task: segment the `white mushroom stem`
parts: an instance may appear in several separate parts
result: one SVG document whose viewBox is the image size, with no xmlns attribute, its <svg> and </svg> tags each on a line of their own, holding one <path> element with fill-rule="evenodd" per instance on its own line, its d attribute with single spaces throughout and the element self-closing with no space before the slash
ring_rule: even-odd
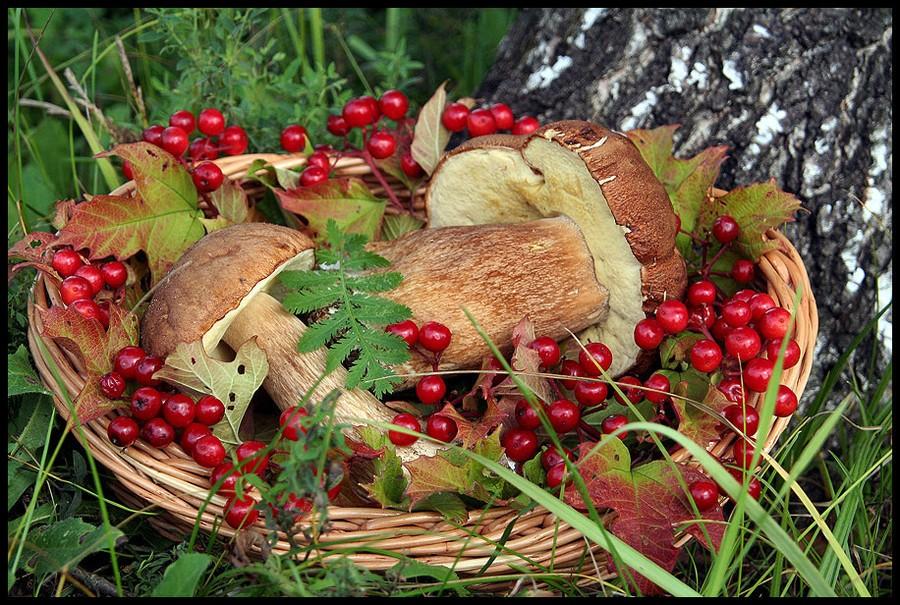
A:
<svg viewBox="0 0 900 605">
<path fill-rule="evenodd" d="M 279 301 L 264 292 L 253 297 L 231 324 L 224 335 L 224 340 L 233 350 L 238 350 L 243 343 L 255 336 L 257 343 L 267 355 L 270 370 L 262 386 L 281 410 L 298 405 L 325 370 L 326 350 L 321 349 L 308 353 L 298 353 L 296 344 L 307 328 L 303 322 L 285 310 Z M 395 414 L 369 392 L 362 389 L 347 389 L 345 386 L 347 371 L 340 367 L 325 377 L 312 394 L 309 401 L 318 402 L 335 389 L 342 392 L 335 406 L 335 418 L 337 422 L 361 425 L 365 419 L 387 423 L 391 422 Z M 420 439 L 411 446 L 397 448 L 401 458 L 408 460 L 424 455 L 434 455 L 438 449 L 433 443 Z"/>
</svg>

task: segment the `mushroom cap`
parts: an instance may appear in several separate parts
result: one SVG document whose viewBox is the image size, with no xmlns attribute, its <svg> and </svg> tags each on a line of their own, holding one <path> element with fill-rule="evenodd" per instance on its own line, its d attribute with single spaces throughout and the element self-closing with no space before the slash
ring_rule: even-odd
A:
<svg viewBox="0 0 900 605">
<path fill-rule="evenodd" d="M 141 330 L 143 347 L 149 354 L 164 357 L 171 353 L 179 343 L 188 343 L 202 340 L 206 351 L 212 353 L 230 324 L 254 295 L 267 290 L 284 269 L 305 270 L 314 267 L 314 243 L 307 236 L 290 228 L 264 223 L 245 223 L 214 231 L 200 240 L 187 250 L 159 285 L 144 316 Z"/>
<path fill-rule="evenodd" d="M 687 283 L 684 263 L 675 246 L 677 219 L 666 191 L 628 138 L 596 124 L 582 121 L 560 121 L 545 126 L 529 136 L 495 135 L 473 138 L 447 154 L 437 166 L 425 196 L 430 227 L 526 221 L 565 214 L 574 220 L 582 229 L 594 259 L 598 281 L 609 289 L 609 318 L 579 333 L 583 341 L 602 341 L 613 350 L 612 374 L 621 374 L 637 361 L 641 351 L 633 341 L 633 327 L 664 299 L 682 296 Z"/>
</svg>

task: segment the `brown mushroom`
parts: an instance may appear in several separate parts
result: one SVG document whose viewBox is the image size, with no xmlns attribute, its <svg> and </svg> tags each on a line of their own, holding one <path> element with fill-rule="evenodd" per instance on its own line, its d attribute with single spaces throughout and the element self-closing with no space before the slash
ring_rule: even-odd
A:
<svg viewBox="0 0 900 605">
<path fill-rule="evenodd" d="M 609 289 L 609 317 L 580 332 L 579 337 L 585 341 L 603 341 L 613 352 L 612 374 L 620 374 L 632 366 L 641 354 L 633 339 L 634 326 L 667 297 L 680 297 L 686 285 L 685 265 L 675 246 L 677 218 L 665 190 L 628 138 L 598 125 L 581 121 L 554 122 L 527 136 L 491 135 L 472 139 L 446 155 L 435 170 L 425 197 L 430 228 L 493 223 L 513 223 L 566 214 L 580 226 L 594 259 L 598 280 Z"/>
</svg>

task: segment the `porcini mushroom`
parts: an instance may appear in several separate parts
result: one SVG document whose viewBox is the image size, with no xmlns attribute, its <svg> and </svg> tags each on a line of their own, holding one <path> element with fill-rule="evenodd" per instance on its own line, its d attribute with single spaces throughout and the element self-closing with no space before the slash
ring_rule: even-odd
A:
<svg viewBox="0 0 900 605">
<path fill-rule="evenodd" d="M 675 246 L 677 219 L 667 193 L 628 138 L 596 124 L 580 121 L 563 121 L 547 125 L 529 136 L 493 135 L 473 138 L 447 154 L 437 166 L 425 195 L 429 228 L 496 223 L 513 223 L 560 215 L 570 216 L 582 230 L 593 257 L 598 280 L 609 289 L 609 316 L 579 333 L 582 341 L 603 341 L 613 352 L 612 374 L 621 374 L 634 364 L 641 353 L 633 338 L 634 326 L 666 298 L 680 297 L 686 285 L 685 265 Z"/>
</svg>

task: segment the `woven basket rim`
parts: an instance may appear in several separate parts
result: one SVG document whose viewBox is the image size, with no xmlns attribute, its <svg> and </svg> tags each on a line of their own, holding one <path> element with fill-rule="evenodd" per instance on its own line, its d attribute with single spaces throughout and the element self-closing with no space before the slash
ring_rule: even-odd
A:
<svg viewBox="0 0 900 605">
<path fill-rule="evenodd" d="M 440 513 L 399 511 L 377 507 L 353 508 L 329 506 L 330 532 L 319 537 L 316 547 L 323 559 L 346 555 L 338 552 L 349 545 L 364 545 L 412 557 L 424 563 L 449 566 L 459 573 L 486 576 L 508 573 L 523 565 L 522 557 L 502 554 L 495 557 L 496 542 L 514 519 L 516 524 L 504 546 L 530 558 L 530 566 L 549 566 L 557 572 L 585 565 L 585 552 L 598 577 L 605 579 L 614 575 L 592 556 L 600 550 L 578 532 L 541 507 L 523 515 L 518 510 L 506 507 L 470 510 L 466 522 L 459 526 L 447 522 Z M 178 538 L 199 519 L 202 530 L 233 538 L 238 532 L 219 521 L 226 498 L 213 495 L 201 516 L 199 508 L 208 494 L 208 469 L 199 466 L 175 443 L 160 451 L 140 441 L 122 451 L 111 444 L 106 436 L 109 415 L 84 426 L 84 440 L 80 442 L 119 480 L 114 489 L 124 502 L 139 508 L 156 506 L 166 513 L 151 520 L 162 533 Z M 758 265 L 776 305 L 792 310 L 795 288 L 802 288 L 794 333 L 802 351 L 800 362 L 783 372 L 781 383 L 790 387 L 800 399 L 810 376 L 818 328 L 818 314 L 807 271 L 796 249 L 782 233 L 770 229 L 765 236 L 779 245 L 764 254 Z M 65 397 L 73 399 L 85 384 L 84 369 L 78 358 L 42 335 L 40 311 L 61 302 L 54 282 L 42 273 L 37 276 L 28 305 L 28 344 L 43 384 L 53 393 L 54 404 L 63 417 L 69 417 Z M 260 160 L 281 168 L 296 168 L 306 163 L 304 155 L 248 154 L 216 160 L 226 177 L 243 179 L 253 161 Z M 396 564 L 396 557 L 363 552 L 349 554 L 350 561 L 371 570 L 384 570 Z M 365 176 L 370 170 L 362 159 L 338 158 L 335 171 L 342 176 Z M 764 452 L 770 452 L 792 417 L 776 418 L 763 444 Z M 66 393 L 61 392 L 42 353 L 43 346 L 58 368 Z M 728 449 L 736 436 L 728 435 L 707 451 L 719 456 Z M 281 532 L 271 552 L 287 552 L 291 546 Z M 691 456 L 682 448 L 671 455 L 674 461 L 691 464 Z M 132 181 L 112 191 L 110 195 L 123 195 L 134 188 Z M 415 192 L 413 208 L 421 211 L 423 188 Z M 760 393 L 749 396 L 748 405 L 757 406 L 761 400 Z M 261 520 L 253 528 L 261 533 L 268 533 Z M 691 536 L 684 536 L 679 543 L 687 542 Z M 717 197 L 726 191 L 714 190 Z"/>
</svg>

